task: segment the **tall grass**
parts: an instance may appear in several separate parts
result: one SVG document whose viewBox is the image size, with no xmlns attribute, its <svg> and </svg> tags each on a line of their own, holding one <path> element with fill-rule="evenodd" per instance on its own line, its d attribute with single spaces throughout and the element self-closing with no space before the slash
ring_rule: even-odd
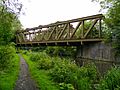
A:
<svg viewBox="0 0 120 90">
<path fill-rule="evenodd" d="M 72 90 L 77 89 L 84 90 L 85 88 L 89 88 L 89 90 L 90 90 L 94 81 L 96 77 L 96 71 L 95 67 L 92 67 L 88 65 L 89 66 L 79 68 L 76 64 L 69 59 L 63 58 L 62 59 L 58 57 L 51 57 L 47 55 L 47 54 L 43 52 L 38 52 L 40 53 L 31 53 L 28 55 L 24 55 L 24 57 L 29 65 L 30 70 L 31 74 L 35 80 L 36 80 L 39 85 L 37 86 L 39 86 L 41 90 L 43 90 L 49 86 L 50 85 L 44 86 L 44 83 L 48 83 L 50 81 L 54 81 L 59 87 L 60 90 Z M 54 89 L 47 89 L 50 90 L 56 90 Z M 54 86 L 53 83 L 52 86 Z"/>
<path fill-rule="evenodd" d="M 13 90 L 17 79 L 18 78 L 19 70 L 19 56 L 16 54 L 14 58 L 12 59 L 10 65 L 9 63 L 9 68 L 7 68 L 7 69 L 3 71 L 2 69 L 0 72 L 0 90 Z"/>
<path fill-rule="evenodd" d="M 85 65 L 86 66 L 79 67 L 73 62 L 69 59 L 68 58 L 52 57 L 49 56 L 45 53 L 42 52 L 38 53 L 31 53 L 28 55 L 24 55 L 24 56 L 26 60 L 29 65 L 31 73 L 31 74 L 36 81 L 37 81 L 38 85 L 39 86 L 41 90 L 120 90 L 120 68 L 116 67 L 114 67 L 109 71 L 108 72 L 104 77 L 97 77 L 99 76 L 97 72 L 98 72 L 95 65 L 93 63 Z M 56 89 L 50 86 L 55 86 L 55 84 L 49 84 L 54 82 L 53 81 L 57 84 L 57 88 Z"/>
<path fill-rule="evenodd" d="M 38 69 L 38 68 L 37 64 L 38 66 L 37 62 L 34 62 L 37 60 L 32 60 L 34 58 L 32 58 L 31 61 L 29 56 L 31 55 L 26 56 L 28 55 L 23 55 L 24 58 L 29 66 L 29 70 L 32 78 L 36 81 L 37 85 L 40 90 L 59 90 L 55 84 L 52 80 L 49 79 L 52 78 L 48 75 L 48 71 L 44 70 L 42 70 Z M 44 59 L 42 57 L 44 56 L 42 54 L 41 59 Z M 34 55 L 36 56 L 35 53 Z"/>
</svg>

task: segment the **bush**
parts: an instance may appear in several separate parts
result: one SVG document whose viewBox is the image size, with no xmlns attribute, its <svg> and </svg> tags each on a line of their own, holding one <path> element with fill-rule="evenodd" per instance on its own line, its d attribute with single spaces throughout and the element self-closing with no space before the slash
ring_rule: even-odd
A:
<svg viewBox="0 0 120 90">
<path fill-rule="evenodd" d="M 120 68 L 116 67 L 113 68 L 109 71 L 108 72 L 105 76 L 100 82 L 100 84 L 98 90 L 120 90 Z"/>
<path fill-rule="evenodd" d="M 62 83 L 62 82 L 69 83 L 71 82 L 71 78 L 73 73 L 76 72 L 77 66 L 73 63 L 72 63 L 68 60 L 62 60 L 59 58 L 53 63 L 55 63 L 54 67 L 50 72 L 50 76 L 51 74 L 52 78 L 55 82 Z"/>
<path fill-rule="evenodd" d="M 2 69 L 2 70 L 9 67 L 9 65 L 12 60 L 12 59 L 14 56 L 16 52 L 15 53 L 15 48 L 11 46 L 0 46 L 0 69 Z"/>
<path fill-rule="evenodd" d="M 83 66 L 79 68 L 79 74 L 78 78 L 89 77 L 89 79 L 94 80 L 96 80 L 97 76 L 97 72 L 96 67 L 94 64 L 88 64 L 85 66 Z"/>
<path fill-rule="evenodd" d="M 85 66 L 79 67 L 73 62 L 70 60 L 65 58 L 53 57 L 52 58 L 47 55 L 46 53 L 42 52 L 38 53 L 34 53 L 31 55 L 31 59 L 32 61 L 36 61 L 37 65 L 38 70 L 39 69 L 43 69 L 47 70 L 50 69 L 49 72 L 49 74 L 53 80 L 54 81 L 58 83 L 59 83 L 60 89 L 63 90 L 74 90 L 74 88 L 78 90 L 92 90 L 94 88 L 94 84 L 96 81 L 97 77 L 97 73 L 96 68 L 94 64 L 89 64 Z"/>
<path fill-rule="evenodd" d="M 51 68 L 54 67 L 54 63 L 49 59 L 45 58 L 46 59 L 42 59 L 37 62 L 37 68 L 40 69 L 45 69 L 46 70 Z"/>
<path fill-rule="evenodd" d="M 82 78 L 81 78 L 77 80 L 77 89 L 80 90 L 93 90 L 91 86 L 91 82 L 92 83 L 89 78 L 90 77 L 84 77 Z"/>
<path fill-rule="evenodd" d="M 22 53 L 26 55 L 28 55 L 28 51 L 26 50 L 25 49 Z"/>
<path fill-rule="evenodd" d="M 31 53 L 30 58 L 31 61 L 36 61 L 41 60 L 46 58 L 50 58 L 47 54 L 43 52 L 38 52 L 40 53 Z"/>
<path fill-rule="evenodd" d="M 76 79 L 77 83 L 77 86 L 78 90 L 92 90 L 93 89 L 93 85 L 96 80 L 97 76 L 97 72 L 96 68 L 94 64 L 89 64 L 80 68 L 79 69 L 77 76 L 77 81 Z"/>
<path fill-rule="evenodd" d="M 97 77 L 97 73 L 95 65 L 91 64 L 85 65 L 87 66 L 79 67 L 75 65 L 77 64 L 75 64 L 69 60 L 59 60 L 55 62 L 55 67 L 51 70 L 50 75 L 51 75 L 53 80 L 58 83 L 63 83 L 63 82 L 67 84 L 69 83 L 70 84 L 74 86 L 74 88 L 76 88 L 78 90 L 92 90 L 93 86 L 94 83 Z M 66 90 L 68 90 L 67 88 Z"/>
<path fill-rule="evenodd" d="M 47 54 L 43 52 L 38 52 L 40 53 L 32 53 L 30 56 L 30 60 L 33 61 L 37 62 L 37 68 L 40 69 L 45 69 L 46 70 L 51 68 L 55 65 L 54 64 L 51 59 Z"/>
<path fill-rule="evenodd" d="M 30 60 L 33 61 L 37 61 L 41 58 L 40 57 L 39 53 L 32 53 L 30 56 Z"/>
<path fill-rule="evenodd" d="M 54 56 L 52 55 L 57 56 L 65 56 L 74 57 L 75 56 L 76 48 L 77 47 L 69 47 L 63 46 L 65 47 L 56 46 L 52 47 L 54 46 L 50 47 L 50 46 L 46 48 L 45 52 L 51 56 Z"/>
<path fill-rule="evenodd" d="M 60 90 L 75 90 L 73 85 L 72 84 L 60 83 L 59 86 L 60 86 Z"/>
</svg>

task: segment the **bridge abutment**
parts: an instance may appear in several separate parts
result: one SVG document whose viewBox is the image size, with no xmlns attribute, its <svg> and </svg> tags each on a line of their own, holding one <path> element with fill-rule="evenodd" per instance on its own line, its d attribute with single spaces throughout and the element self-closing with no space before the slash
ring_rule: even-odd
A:
<svg viewBox="0 0 120 90">
<path fill-rule="evenodd" d="M 76 63 L 81 66 L 86 64 L 89 63 L 95 63 L 96 66 L 100 73 L 103 74 L 115 64 L 119 64 L 115 62 L 118 62 L 118 60 L 115 56 L 114 54 L 115 50 L 112 48 L 111 44 L 106 44 L 102 42 L 98 42 L 96 43 L 87 43 L 77 47 L 77 53 L 76 58 L 77 56 Z"/>
</svg>

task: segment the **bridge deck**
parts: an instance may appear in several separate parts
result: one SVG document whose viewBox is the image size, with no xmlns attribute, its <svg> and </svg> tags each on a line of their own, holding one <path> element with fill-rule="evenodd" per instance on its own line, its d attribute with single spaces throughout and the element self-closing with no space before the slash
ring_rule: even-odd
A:
<svg viewBox="0 0 120 90">
<path fill-rule="evenodd" d="M 71 40 L 57 41 L 46 41 L 38 42 L 40 41 L 36 42 L 29 42 L 23 43 L 25 42 L 21 43 L 17 43 L 17 46 L 29 46 L 27 47 L 32 46 L 79 46 L 85 43 L 91 43 L 100 42 L 104 40 L 102 39 L 82 39 L 78 40 Z"/>
</svg>

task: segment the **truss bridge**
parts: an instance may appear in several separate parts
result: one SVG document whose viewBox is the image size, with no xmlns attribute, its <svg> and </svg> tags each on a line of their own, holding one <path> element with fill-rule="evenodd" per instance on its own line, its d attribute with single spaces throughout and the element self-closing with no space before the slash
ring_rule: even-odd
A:
<svg viewBox="0 0 120 90">
<path fill-rule="evenodd" d="M 16 33 L 16 42 L 17 46 L 29 46 L 48 45 L 52 46 L 59 45 L 63 46 L 68 45 L 76 45 L 74 46 L 80 45 L 84 43 L 101 42 L 103 40 L 102 37 L 102 21 L 104 17 L 102 14 L 98 14 L 98 15 L 89 16 L 75 19 L 64 21 L 57 21 L 57 22 L 46 25 L 40 25 L 37 27 L 32 28 L 28 28 L 24 30 L 18 30 Z"/>
</svg>

